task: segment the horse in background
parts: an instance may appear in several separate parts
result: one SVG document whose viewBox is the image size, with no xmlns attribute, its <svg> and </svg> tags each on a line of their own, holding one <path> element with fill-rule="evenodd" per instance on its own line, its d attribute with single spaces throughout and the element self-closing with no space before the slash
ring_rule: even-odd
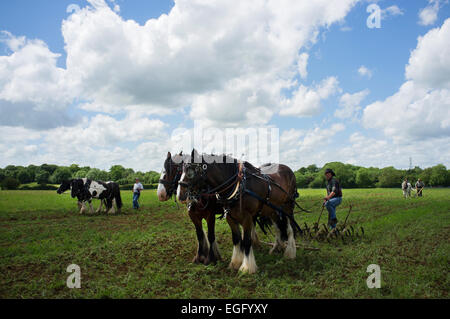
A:
<svg viewBox="0 0 450 319">
<path fill-rule="evenodd" d="M 178 184 L 178 196 L 180 201 L 191 193 L 196 193 L 205 196 L 215 195 L 218 199 L 222 199 L 224 208 L 226 212 L 226 219 L 232 231 L 233 249 L 233 255 L 229 266 L 233 269 L 238 269 L 242 272 L 255 273 L 257 268 L 253 252 L 251 235 L 254 230 L 256 217 L 260 216 L 272 222 L 276 231 L 276 242 L 271 252 L 285 248 L 284 255 L 288 258 L 294 259 L 296 255 L 296 248 L 294 236 L 296 230 L 301 231 L 295 221 L 293 212 L 295 204 L 295 200 L 298 196 L 295 175 L 289 167 L 281 164 L 267 165 L 257 168 L 247 162 L 240 162 L 223 154 L 220 164 L 214 160 L 221 157 L 213 155 L 205 161 L 204 157 L 210 155 L 200 155 L 193 149 L 190 163 L 184 164 L 182 175 Z M 243 237 L 239 225 L 243 228 Z"/>
<path fill-rule="evenodd" d="M 123 205 L 120 192 L 120 188 L 118 184 L 114 182 L 93 181 L 84 177 L 83 179 L 75 179 L 63 181 L 56 193 L 61 194 L 70 189 L 72 198 L 78 198 L 78 206 L 80 210 L 80 214 L 84 214 L 86 210 L 86 203 L 88 203 L 90 208 L 90 213 L 94 214 L 92 203 L 92 199 L 99 199 L 101 203 L 96 213 L 100 213 L 105 204 L 106 214 L 115 214 L 116 212 L 113 203 L 115 205 L 119 214 Z"/>
</svg>

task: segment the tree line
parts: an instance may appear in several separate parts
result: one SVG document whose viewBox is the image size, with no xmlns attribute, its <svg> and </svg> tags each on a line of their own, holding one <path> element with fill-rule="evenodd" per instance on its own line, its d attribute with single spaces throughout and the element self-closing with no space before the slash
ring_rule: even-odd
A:
<svg viewBox="0 0 450 319">
<path fill-rule="evenodd" d="M 417 166 L 412 169 L 400 170 L 393 167 L 377 168 L 371 167 L 367 168 L 339 162 L 331 162 L 320 168 L 315 164 L 300 168 L 295 173 L 298 188 L 323 188 L 326 183 L 324 174 L 325 168 L 332 168 L 340 181 L 343 188 L 373 188 L 378 187 L 383 188 L 400 187 L 402 182 L 406 177 L 414 185 L 418 178 L 422 179 L 426 186 L 441 186 L 446 187 L 450 186 L 450 171 L 442 164 L 423 169 Z M 89 167 L 81 167 L 76 164 L 64 166 L 45 164 L 39 166 L 31 165 L 26 167 L 10 165 L 4 168 L 0 168 L 0 183 L 3 189 L 16 189 L 22 184 L 36 183 L 42 186 L 49 184 L 59 184 L 63 181 L 74 178 L 88 178 L 93 180 L 114 181 L 122 185 L 133 184 L 137 177 L 145 184 L 154 184 L 159 182 L 160 174 L 154 171 L 145 172 L 135 171 L 130 168 L 126 168 L 120 165 L 114 165 L 107 171 Z"/>
<path fill-rule="evenodd" d="M 87 178 L 92 180 L 107 181 L 113 181 L 117 182 L 121 185 L 133 184 L 136 178 L 139 178 L 142 183 L 147 184 L 153 184 L 158 183 L 160 177 L 159 173 L 153 171 L 145 172 L 135 171 L 130 168 L 126 168 L 120 165 L 115 165 L 111 167 L 109 171 L 101 170 L 97 168 L 92 168 L 88 166 L 84 167 L 74 164 L 67 166 L 61 166 L 49 164 L 44 164 L 39 166 L 34 165 L 30 165 L 26 167 L 10 165 L 0 170 L 0 183 L 3 189 L 16 189 L 22 184 L 36 183 L 42 186 L 49 184 L 59 184 L 66 180 L 77 178 Z"/>
<path fill-rule="evenodd" d="M 369 168 L 338 162 L 326 163 L 321 169 L 314 164 L 307 167 L 303 167 L 295 172 L 298 188 L 323 188 L 326 184 L 326 180 L 324 174 L 326 168 L 331 168 L 335 173 L 343 188 L 390 188 L 401 187 L 401 184 L 405 178 L 414 186 L 419 177 L 424 182 L 426 186 L 439 186 L 446 187 L 450 186 L 450 171 L 442 164 L 423 169 L 417 166 L 412 169 L 403 170 L 392 167 L 379 168 L 369 167 Z"/>
</svg>

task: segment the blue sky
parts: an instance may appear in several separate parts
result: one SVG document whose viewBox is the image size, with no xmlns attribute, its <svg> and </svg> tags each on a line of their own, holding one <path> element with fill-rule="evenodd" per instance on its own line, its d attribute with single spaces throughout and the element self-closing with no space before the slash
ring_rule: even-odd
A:
<svg viewBox="0 0 450 319">
<path fill-rule="evenodd" d="M 0 71 L 3 63 L 9 66 L 0 85 L 0 106 L 4 117 L 11 119 L 0 122 L 1 132 L 11 132 L 11 142 L 4 136 L 0 145 L 10 153 L 0 161 L 0 166 L 49 162 L 60 164 L 78 163 L 105 168 L 118 162 L 141 170 L 158 169 L 173 128 L 191 129 L 196 119 L 204 120 L 206 125 L 222 127 L 274 126 L 280 128 L 280 159 L 296 168 L 313 163 L 320 165 L 336 160 L 367 166 L 406 168 L 409 164 L 409 157 L 413 157 L 413 165 L 429 166 L 441 163 L 449 166 L 449 123 L 443 119 L 448 115 L 448 76 L 443 75 L 444 86 L 439 85 L 425 72 L 411 76 L 405 75 L 413 52 L 428 57 L 427 61 L 413 61 L 411 67 L 418 70 L 433 68 L 445 71 L 448 67 L 448 60 L 432 56 L 449 49 L 449 42 L 444 25 L 450 14 L 448 1 L 429 0 L 417 1 L 360 1 L 335 4 L 336 10 L 347 5 L 339 15 L 320 17 L 321 10 L 310 11 L 318 15 L 317 21 L 311 18 L 311 25 L 293 20 L 292 25 L 281 24 L 294 35 L 305 36 L 305 40 L 292 39 L 300 49 L 297 53 L 307 53 L 306 76 L 296 74 L 285 76 L 282 80 L 298 82 L 275 92 L 269 87 L 279 85 L 276 72 L 286 72 L 295 68 L 296 60 L 288 61 L 282 69 L 276 62 L 279 56 L 293 56 L 293 50 L 285 40 L 272 52 L 258 42 L 248 47 L 238 47 L 239 35 L 232 32 L 225 51 L 238 52 L 244 56 L 260 56 L 275 64 L 270 66 L 238 60 L 227 66 L 237 70 L 218 79 L 227 69 L 196 84 L 196 80 L 204 76 L 195 73 L 197 69 L 214 72 L 229 55 L 205 56 L 201 61 L 181 51 L 180 58 L 159 66 L 154 61 L 165 60 L 167 56 L 156 56 L 146 62 L 144 54 L 138 57 L 139 66 L 130 75 L 119 65 L 125 61 L 110 51 L 109 44 L 118 41 L 138 46 L 134 31 L 121 31 L 127 20 L 134 20 L 140 26 L 135 28 L 145 41 L 145 32 L 155 34 L 147 48 L 167 36 L 163 15 L 168 14 L 169 26 L 175 25 L 174 38 L 185 31 L 184 37 L 196 36 L 198 27 L 204 36 L 227 34 L 228 29 L 243 12 L 234 12 L 219 0 L 216 7 L 224 12 L 224 24 L 217 23 L 221 16 L 196 20 L 195 13 L 202 17 L 202 5 L 192 9 L 186 1 L 142 0 L 119 0 L 107 2 L 108 7 L 96 6 L 95 1 L 55 0 L 26 1 L 0 1 L 0 30 L 5 31 L 0 46 Z M 34 60 L 24 53 L 29 46 L 32 57 L 31 42 L 38 38 L 48 49 L 47 58 L 53 53 L 60 54 L 55 66 L 51 66 L 51 57 L 42 67 L 60 81 L 54 91 L 36 92 L 31 87 L 40 77 L 22 83 L 18 69 L 34 68 L 26 62 L 11 63 L 13 56 L 23 52 L 25 61 Z M 366 24 L 369 14 L 365 9 L 374 2 L 384 11 L 381 28 L 369 29 Z M 83 9 L 92 8 L 91 16 L 80 14 L 79 36 L 73 22 L 68 28 L 66 41 L 62 32 L 62 20 L 75 21 L 79 14 L 66 10 L 72 3 Z M 392 104 L 389 98 L 406 94 L 400 89 L 407 81 L 414 84 L 416 96 L 404 105 Z M 152 95 L 132 87 L 141 71 L 150 83 L 164 83 Z M 250 12 L 246 18 L 236 20 L 245 34 L 267 21 Z M 115 79 L 93 73 L 91 64 L 83 65 L 83 49 L 88 57 L 103 57 L 108 63 L 98 59 L 98 72 L 114 70 Z M 58 144 L 55 134 L 67 143 L 73 135 L 92 136 L 91 141 L 75 142 L 73 148 Z M 263 81 L 239 70 L 247 67 L 268 69 L 260 74 L 271 80 Z M 353 113 L 339 118 L 335 113 L 342 105 L 344 96 Z M 29 107 L 31 117 L 49 119 L 37 128 L 23 114 Z M 110 37 L 108 42 L 96 44 L 89 37 L 88 33 L 105 32 L 99 39 Z M 203 50 L 200 39 L 197 44 L 183 43 L 185 52 Z M 418 48 L 418 38 L 422 36 L 438 48 Z M 253 104 L 237 97 L 245 96 L 250 89 L 259 102 Z M 102 133 L 92 132 L 95 123 L 101 123 L 109 129 Z M 162 28 L 143 28 L 150 18 Z M 13 49 L 10 43 L 25 36 L 25 42 Z M 115 24 L 112 30 L 95 27 L 96 23 L 107 26 L 112 20 Z M 432 16 L 426 22 L 420 12 L 428 8 Z M 116 128 L 125 129 L 137 125 L 127 133 L 110 133 Z M 26 85 L 22 96 L 10 88 Z M 431 106 L 425 105 L 434 95 L 442 97 Z M 320 89 L 329 78 L 336 80 L 332 86 Z M 415 136 L 417 125 L 430 128 Z M 307 96 L 313 95 L 319 100 L 305 103 Z M 175 6 L 180 13 L 179 21 L 171 11 Z M 271 27 L 285 22 L 282 15 Z M 100 155 L 85 155 L 84 151 L 94 153 L 100 148 Z M 357 72 L 362 66 L 368 71 L 365 75 Z M 271 9 L 254 11 L 270 15 Z M 238 86 L 243 82 L 250 83 L 252 88 Z M 65 91 L 69 92 L 55 98 L 55 92 Z M 310 94 L 301 96 L 301 86 Z M 229 106 L 230 114 L 219 115 Z M 19 107 L 24 110 L 21 114 L 13 114 Z M 268 115 L 262 121 L 258 116 L 264 113 Z M 142 71 L 141 66 L 148 66 L 148 72 Z M 92 107 L 81 107 L 86 103 L 92 103 Z M 181 75 L 170 75 L 181 69 Z M 433 29 L 443 34 L 434 36 Z M 111 96 L 123 89 L 115 99 Z M 293 101 L 297 93 L 300 97 L 297 102 Z M 435 149 L 438 142 L 444 149 Z M 428 65 L 434 61 L 443 65 Z M 172 70 L 172 65 L 178 64 L 178 69 Z M 358 92 L 364 96 L 358 100 Z M 100 136 L 109 133 L 112 137 Z M 23 141 L 21 134 L 28 136 Z M 21 143 L 12 143 L 17 138 Z"/>
</svg>

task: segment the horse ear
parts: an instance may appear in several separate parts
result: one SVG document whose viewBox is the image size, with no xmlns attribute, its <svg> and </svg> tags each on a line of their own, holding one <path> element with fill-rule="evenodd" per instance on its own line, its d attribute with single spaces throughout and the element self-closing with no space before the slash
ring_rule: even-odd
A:
<svg viewBox="0 0 450 319">
<path fill-rule="evenodd" d="M 171 152 L 168 152 L 167 157 L 169 160 L 171 157 Z"/>
</svg>

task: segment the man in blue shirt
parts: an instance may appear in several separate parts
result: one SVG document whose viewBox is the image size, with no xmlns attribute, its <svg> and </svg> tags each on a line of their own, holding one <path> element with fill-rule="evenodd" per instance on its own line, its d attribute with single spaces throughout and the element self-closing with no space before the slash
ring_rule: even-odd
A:
<svg viewBox="0 0 450 319">
<path fill-rule="evenodd" d="M 327 195 L 324 199 L 324 204 L 327 209 L 329 214 L 328 223 L 331 229 L 335 229 L 337 222 L 336 211 L 336 207 L 341 204 L 342 200 L 342 190 L 339 182 L 335 176 L 336 176 L 332 169 L 326 169 L 325 174 L 327 181 Z"/>
</svg>

